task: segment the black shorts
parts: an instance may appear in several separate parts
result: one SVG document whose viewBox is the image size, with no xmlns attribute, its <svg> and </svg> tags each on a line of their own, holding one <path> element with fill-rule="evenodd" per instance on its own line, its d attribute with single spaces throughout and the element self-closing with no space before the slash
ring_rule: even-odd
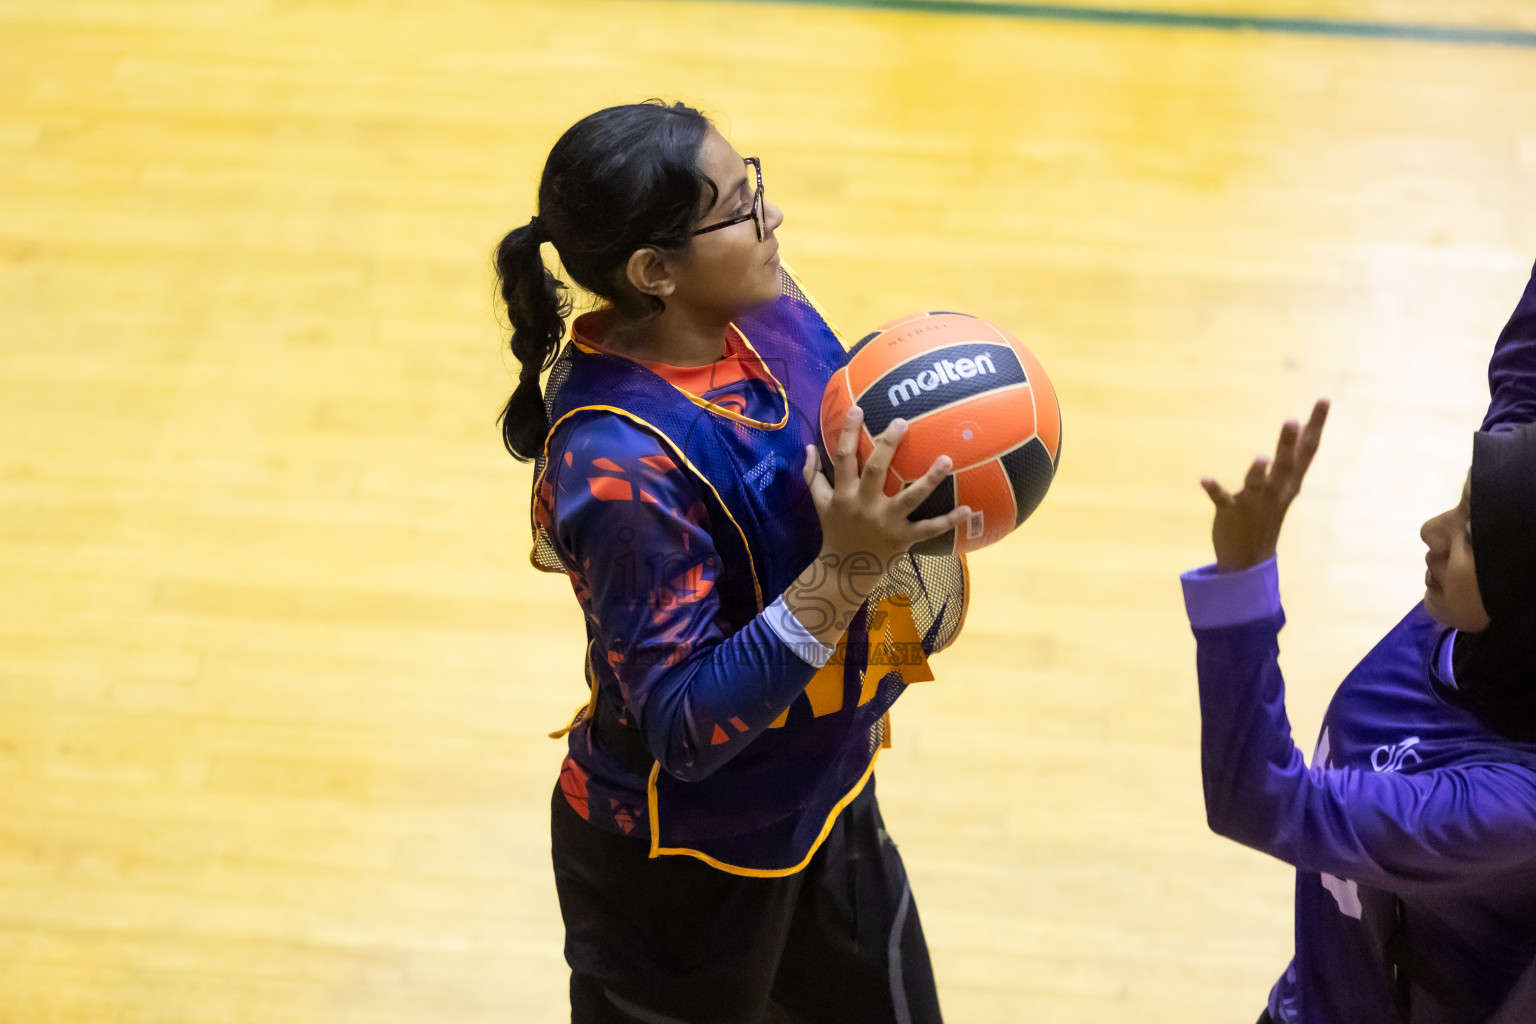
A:
<svg viewBox="0 0 1536 1024">
<path fill-rule="evenodd" d="M 871 783 L 844 811 L 804 871 L 782 878 L 754 878 L 728 874 L 683 854 L 650 858 L 648 843 L 593 827 L 576 814 L 556 786 L 551 809 L 555 879 L 565 926 L 573 1024 L 938 1024 L 941 1019 L 933 975 L 919 919 L 899 853 L 885 831 Z"/>
</svg>

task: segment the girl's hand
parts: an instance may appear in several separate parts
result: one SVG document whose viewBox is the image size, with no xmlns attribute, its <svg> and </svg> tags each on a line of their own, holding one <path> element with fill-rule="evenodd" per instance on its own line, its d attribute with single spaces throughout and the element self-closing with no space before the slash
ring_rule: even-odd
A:
<svg viewBox="0 0 1536 1024">
<path fill-rule="evenodd" d="M 1292 419 L 1283 424 L 1273 461 L 1261 456 L 1255 459 L 1244 478 L 1242 489 L 1235 496 L 1228 493 L 1212 477 L 1202 478 L 1201 484 L 1216 507 L 1212 536 L 1218 570 L 1222 572 L 1240 571 L 1261 563 L 1274 555 L 1282 523 L 1290 504 L 1299 492 L 1302 481 L 1317 450 L 1330 404 L 1327 399 L 1318 399 L 1304 428 Z"/>
<path fill-rule="evenodd" d="M 877 438 L 861 475 L 857 466 L 856 443 L 863 412 L 856 406 L 850 409 L 833 454 L 835 486 L 820 471 L 816 446 L 808 446 L 804 474 L 818 512 L 823 534 L 822 557 L 836 570 L 856 555 L 867 555 L 879 565 L 882 572 L 892 559 L 920 541 L 938 536 L 965 523 L 971 512 L 967 506 L 959 506 L 942 516 L 911 523 L 906 517 L 924 501 L 953 468 L 948 456 L 940 456 L 924 475 L 891 497 L 883 493 L 887 470 L 908 426 L 904 420 L 894 419 Z M 871 588 L 879 576 L 866 573 L 859 574 Z"/>
</svg>

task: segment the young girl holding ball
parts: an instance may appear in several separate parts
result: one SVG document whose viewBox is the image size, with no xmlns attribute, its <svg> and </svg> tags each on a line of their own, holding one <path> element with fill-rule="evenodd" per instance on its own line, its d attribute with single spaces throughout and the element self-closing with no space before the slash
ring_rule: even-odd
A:
<svg viewBox="0 0 1536 1024">
<path fill-rule="evenodd" d="M 552 148 L 540 182 L 537 217 L 504 237 L 496 261 L 522 374 L 503 416 L 505 442 L 515 457 L 537 460 L 533 500 L 536 566 L 568 574 L 587 625 L 586 703 L 573 721 L 551 811 L 555 879 L 565 926 L 573 1021 L 752 1024 L 764 1021 L 931 1022 L 941 1019 L 927 952 L 901 859 L 883 826 L 870 773 L 887 732 L 886 712 L 908 683 L 926 677 L 924 659 L 877 665 L 869 653 L 887 641 L 913 640 L 925 655 L 954 639 L 964 606 L 961 563 L 904 554 L 913 543 L 955 528 L 969 510 L 914 523 L 907 516 L 952 468 L 940 458 L 923 479 L 891 498 L 882 493 L 883 472 L 906 429 L 898 420 L 880 435 L 861 475 L 850 429 L 833 444 L 834 486 L 820 470 L 815 423 L 824 385 L 845 357 L 840 341 L 779 259 L 780 210 L 765 198 L 760 161 L 740 155 L 697 110 L 652 102 L 604 109 L 577 122 Z M 550 244 L 570 279 L 604 303 L 573 322 L 571 342 L 561 347 L 569 301 L 540 254 Z"/>
</svg>

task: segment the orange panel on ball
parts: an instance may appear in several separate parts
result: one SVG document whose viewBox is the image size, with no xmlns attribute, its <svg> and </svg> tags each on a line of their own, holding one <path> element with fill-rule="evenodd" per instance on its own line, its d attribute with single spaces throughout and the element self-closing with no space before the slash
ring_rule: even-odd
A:
<svg viewBox="0 0 1536 1024">
<path fill-rule="evenodd" d="M 956 505 L 968 505 L 973 511 L 973 518 L 957 531 L 957 545 L 962 550 L 973 550 L 995 542 L 1014 529 L 1017 516 L 1014 495 L 1007 474 L 1000 463 L 995 459 L 956 473 Z M 981 533 L 973 536 L 974 513 L 981 513 Z"/>
<path fill-rule="evenodd" d="M 820 421 L 822 433 L 822 442 L 829 455 L 835 453 L 837 438 L 848 409 L 852 404 L 852 399 L 847 387 L 846 369 L 835 372 L 824 392 L 820 409 Z"/>
<path fill-rule="evenodd" d="M 861 394 L 886 373 L 910 357 L 912 353 L 901 334 L 886 333 L 871 340 L 853 356 L 845 369 L 851 393 L 855 395 Z"/>
<path fill-rule="evenodd" d="M 857 462 L 861 473 L 866 462 L 873 450 L 874 442 L 866 427 L 861 423 L 859 428 L 856 452 Z"/>
<path fill-rule="evenodd" d="M 1060 413 L 1054 388 L 1040 363 L 1032 353 L 1021 345 L 1014 345 L 1015 349 L 1030 381 L 1034 393 L 1037 421 L 1036 430 L 1052 459 L 1056 459 L 1059 452 L 1060 430 Z"/>
<path fill-rule="evenodd" d="M 908 360 L 919 358 L 939 347 L 976 340 L 994 333 L 983 321 L 961 314 L 940 313 L 936 314 L 917 314 L 888 323 L 879 329 L 879 336 L 872 339 L 851 357 L 847 368 L 850 390 L 853 395 L 862 396 L 868 388 L 887 373 Z"/>
<path fill-rule="evenodd" d="M 939 455 L 949 455 L 957 468 L 962 469 L 986 461 L 1027 441 L 1035 434 L 1034 411 L 1028 386 L 1021 386 L 990 392 L 938 410 L 911 421 L 907 435 L 898 449 L 892 466 L 904 479 L 914 479 L 925 471 Z"/>
</svg>

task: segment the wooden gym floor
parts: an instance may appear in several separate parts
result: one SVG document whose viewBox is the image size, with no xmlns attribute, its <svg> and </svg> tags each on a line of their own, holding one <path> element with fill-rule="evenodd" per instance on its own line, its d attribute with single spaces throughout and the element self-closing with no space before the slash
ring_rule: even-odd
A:
<svg viewBox="0 0 1536 1024">
<path fill-rule="evenodd" d="M 1456 499 L 1484 399 L 1484 358 L 1536 255 L 1536 16 L 1525 0 L 1189 0 L 1175 11 L 1484 28 L 1504 35 L 1493 45 L 1336 32 L 1128 24 L 1151 0 L 1077 20 L 860 6 L 581 0 L 365 4 L 343 0 L 0 0 L 0 1020 L 19 1024 L 559 1021 L 565 980 L 545 825 L 561 745 L 544 737 L 582 698 L 580 620 L 566 582 L 528 569 L 527 470 L 502 453 L 494 420 L 511 383 L 487 260 L 502 232 L 528 220 L 542 158 L 562 128 L 596 107 L 655 95 L 701 104 L 743 152 L 761 155 L 789 259 L 850 334 L 915 308 L 965 309 L 1013 327 L 1052 371 L 1066 415 L 1064 466 L 1047 503 L 1016 537 L 978 557 L 966 635 L 896 710 L 895 746 L 880 763 L 880 796 L 913 875 L 950 1022 L 1251 1022 L 1289 953 L 1289 871 L 1207 832 L 1201 806 L 1192 656 L 1175 574 L 1207 559 L 1206 471 L 1230 479 L 1319 393 L 1336 400 L 1324 447 L 1283 542 L 1291 713 L 1306 750 L 1335 681 L 1419 594 L 1419 522 Z"/>
</svg>

